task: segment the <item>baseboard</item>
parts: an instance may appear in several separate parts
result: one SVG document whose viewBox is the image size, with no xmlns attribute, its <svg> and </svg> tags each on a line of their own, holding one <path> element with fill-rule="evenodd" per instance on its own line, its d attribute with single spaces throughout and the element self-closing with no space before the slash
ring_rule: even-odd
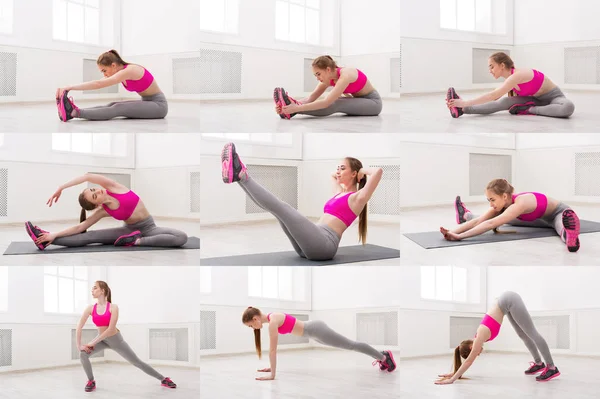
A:
<svg viewBox="0 0 600 399">
<path fill-rule="evenodd" d="M 177 221 L 198 222 L 200 221 L 199 217 L 169 217 L 153 216 L 155 221 Z M 34 223 L 38 225 L 44 223 L 63 223 L 75 225 L 79 224 L 79 220 L 70 219 L 48 220 L 40 220 L 36 219 Z M 20 222 L 5 222 L 0 221 L 0 226 L 17 227 L 24 227 L 24 221 Z"/>
</svg>

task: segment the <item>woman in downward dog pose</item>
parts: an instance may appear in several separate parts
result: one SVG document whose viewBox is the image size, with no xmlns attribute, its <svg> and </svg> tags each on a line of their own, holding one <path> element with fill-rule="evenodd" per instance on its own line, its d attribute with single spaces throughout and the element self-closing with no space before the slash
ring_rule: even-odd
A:
<svg viewBox="0 0 600 399">
<path fill-rule="evenodd" d="M 336 195 L 327 202 L 324 207 L 324 214 L 316 225 L 288 204 L 280 200 L 251 178 L 245 166 L 240 160 L 233 143 L 229 143 L 224 146 L 221 156 L 222 166 L 222 178 L 225 183 L 238 182 L 240 186 L 257 205 L 274 215 L 277 219 L 298 255 L 309 260 L 331 260 L 337 252 L 341 237 L 347 228 L 359 217 L 359 238 L 365 245 L 367 233 L 367 204 L 374 192 L 381 179 L 383 172 L 381 168 L 369 168 L 365 169 L 360 161 L 354 158 L 346 158 L 331 177 Z"/>
<path fill-rule="evenodd" d="M 77 347 L 80 352 L 80 359 L 88 379 L 85 389 L 86 392 L 90 392 L 96 389 L 96 384 L 94 377 L 90 360 L 90 356 L 99 351 L 109 348 L 115 351 L 131 364 L 160 381 L 162 386 L 170 388 L 176 388 L 176 384 L 168 377 L 164 377 L 149 365 L 140 360 L 130 347 L 124 340 L 120 332 L 116 327 L 119 315 L 119 306 L 111 304 L 111 290 L 105 281 L 97 281 L 92 288 L 92 296 L 98 303 L 88 306 L 85 310 L 78 324 L 76 332 L 76 341 Z M 93 323 L 98 327 L 98 335 L 90 342 L 84 345 L 81 344 L 81 335 L 83 327 L 91 315 Z"/>
<path fill-rule="evenodd" d="M 479 235 L 491 230 L 495 233 L 511 233 L 509 232 L 499 232 L 498 228 L 504 224 L 516 226 L 554 228 L 570 252 L 577 252 L 580 247 L 579 235 L 580 229 L 580 222 L 576 213 L 566 204 L 538 192 L 526 192 L 514 194 L 514 188 L 504 179 L 495 179 L 490 181 L 486 189 L 486 194 L 490 207 L 483 215 L 476 217 L 469 211 L 461 201 L 460 196 L 456 198 L 455 204 L 456 218 L 459 227 L 451 231 L 440 226 L 440 231 L 446 239 L 451 241 L 460 240 Z"/>
<path fill-rule="evenodd" d="M 447 104 L 453 118 L 457 118 L 464 114 L 490 114 L 501 111 L 507 111 L 515 115 L 538 115 L 552 117 L 567 118 L 573 114 L 575 107 L 572 101 L 566 98 L 560 88 L 541 72 L 533 69 L 515 69 L 514 62 L 506 53 L 498 52 L 491 55 L 489 59 L 489 70 L 496 80 L 501 77 L 506 78 L 502 86 L 489 93 L 472 100 L 462 100 L 453 88 L 449 88 L 446 97 Z M 509 97 L 502 97 L 508 93 Z"/>
<path fill-rule="evenodd" d="M 102 175 L 88 173 L 72 180 L 59 187 L 47 202 L 49 206 L 58 201 L 64 189 L 86 182 L 97 184 L 103 188 L 85 188 L 79 196 L 79 203 L 81 207 L 80 224 L 55 233 L 50 233 L 27 221 L 25 227 L 28 234 L 40 250 L 44 250 L 50 244 L 72 247 L 84 246 L 90 244 L 100 244 L 120 246 L 137 246 L 178 247 L 184 245 L 187 241 L 187 234 L 179 230 L 156 226 L 152 217 L 141 199 L 131 190 L 119 183 Z M 85 231 L 103 218 L 109 216 L 125 222 L 123 227 Z M 90 217 L 86 218 L 86 211 L 94 211 Z"/>
<path fill-rule="evenodd" d="M 493 307 L 488 310 L 477 330 L 474 340 L 470 339 L 462 341 L 456 348 L 454 352 L 454 369 L 453 373 L 439 375 L 440 379 L 434 383 L 439 384 L 451 384 L 460 378 L 470 367 L 483 350 L 483 344 L 494 339 L 499 334 L 503 318 L 507 317 L 517 334 L 523 341 L 535 361 L 530 363 L 530 367 L 523 372 L 527 375 L 541 374 L 536 377 L 536 381 L 543 382 L 548 381 L 560 375 L 559 371 L 554 364 L 550 351 L 546 342 L 536 329 L 529 313 L 521 297 L 513 292 L 504 292 L 497 300 Z M 466 360 L 462 363 L 461 358 Z"/>
<path fill-rule="evenodd" d="M 317 320 L 305 321 L 298 320 L 289 314 L 281 313 L 273 313 L 263 314 L 258 308 L 248 307 L 242 315 L 242 322 L 254 330 L 256 352 L 260 359 L 262 355 L 260 334 L 263 324 L 268 324 L 269 335 L 270 339 L 269 352 L 270 367 L 258 370 L 260 372 L 270 373 L 270 376 L 255 378 L 259 380 L 274 380 L 276 375 L 278 334 L 290 334 L 310 338 L 324 345 L 362 353 L 373 358 L 373 365 L 378 364 L 381 371 L 393 372 L 397 367 L 391 351 L 379 352 L 368 344 L 353 341 L 335 332 L 322 321 Z"/>
<path fill-rule="evenodd" d="M 316 88 L 308 98 L 298 101 L 289 96 L 285 89 L 279 87 L 274 89 L 275 110 L 281 118 L 290 119 L 297 114 L 316 116 L 328 116 L 338 112 L 353 116 L 378 116 L 382 109 L 382 99 L 365 74 L 356 68 L 338 67 L 335 61 L 329 56 L 320 56 L 312 62 L 313 73 L 319 82 Z M 318 100 L 329 86 L 334 86 L 331 91 L 324 99 Z"/>
<path fill-rule="evenodd" d="M 91 120 L 107 120 L 117 117 L 123 117 L 135 119 L 162 119 L 168 114 L 168 105 L 167 100 L 153 76 L 147 69 L 140 65 L 128 63 L 113 49 L 100 55 L 96 62 L 105 79 L 93 81 L 57 89 L 56 96 L 59 118 L 64 122 L 76 118 Z M 78 108 L 68 96 L 68 92 L 74 90 L 95 90 L 119 84 L 120 82 L 127 91 L 138 93 L 142 100 L 136 100 L 113 102 L 106 105 L 82 109 Z"/>
</svg>

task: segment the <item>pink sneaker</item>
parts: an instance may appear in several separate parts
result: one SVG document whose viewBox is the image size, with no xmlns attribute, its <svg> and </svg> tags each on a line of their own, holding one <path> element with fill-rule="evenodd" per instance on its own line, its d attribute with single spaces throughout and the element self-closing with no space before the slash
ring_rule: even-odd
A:
<svg viewBox="0 0 600 399">
<path fill-rule="evenodd" d="M 466 222 L 467 221 L 465 217 L 466 214 L 470 212 L 462 202 L 460 196 L 457 196 L 455 200 L 455 208 L 456 220 L 457 224 L 461 224 Z"/>
<path fill-rule="evenodd" d="M 282 106 L 294 104 L 300 104 L 300 102 L 296 100 L 289 96 L 287 92 L 283 88 L 279 88 L 279 91 L 278 91 L 280 103 Z M 290 119 L 297 114 L 295 113 L 291 114 L 282 114 L 285 119 Z"/>
<path fill-rule="evenodd" d="M 142 237 L 141 232 L 137 230 L 129 234 L 121 236 L 114 242 L 114 246 L 125 246 L 127 247 L 136 245 L 135 244 L 136 240 Z"/>
<path fill-rule="evenodd" d="M 525 102 L 527 103 L 520 104 L 516 104 L 510 107 L 509 109 L 509 113 L 515 115 L 535 115 L 531 113 L 530 114 L 529 109 L 534 106 L 535 106 L 535 102 Z"/>
<path fill-rule="evenodd" d="M 25 227 L 27 232 L 31 239 L 35 242 L 38 238 L 44 234 L 49 233 L 46 231 L 41 229 L 37 226 L 34 226 L 30 221 L 26 221 L 28 222 L 25 222 Z M 45 242 L 41 244 L 35 244 L 40 250 L 44 250 L 49 244 L 48 242 Z"/>
<path fill-rule="evenodd" d="M 167 377 L 161 381 L 161 386 L 167 387 L 170 388 L 174 389 L 178 386 L 168 377 Z"/>
<path fill-rule="evenodd" d="M 247 169 L 240 159 L 235 149 L 234 143 L 229 143 L 224 146 L 221 154 L 222 168 L 222 178 L 223 182 L 228 184 L 231 183 L 236 182 L 241 180 L 239 175 L 242 171 L 247 173 Z"/>
<path fill-rule="evenodd" d="M 447 92 L 446 99 L 448 101 L 452 99 L 460 99 L 460 98 L 453 87 L 450 87 Z M 453 118 L 457 118 L 464 114 L 463 113 L 462 108 L 455 107 L 451 107 L 450 109 L 451 115 Z"/>
<path fill-rule="evenodd" d="M 580 232 L 580 221 L 578 217 L 575 212 L 571 209 L 566 209 L 562 215 L 562 219 L 564 230 L 566 244 L 569 252 L 577 252 L 580 247 L 580 242 L 578 237 Z"/>
</svg>

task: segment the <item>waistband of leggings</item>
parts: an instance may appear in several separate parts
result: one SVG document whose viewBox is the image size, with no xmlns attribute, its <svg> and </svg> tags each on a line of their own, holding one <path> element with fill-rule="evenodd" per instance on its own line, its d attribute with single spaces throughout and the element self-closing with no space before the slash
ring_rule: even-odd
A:
<svg viewBox="0 0 600 399">
<path fill-rule="evenodd" d="M 326 224 L 317 223 L 317 226 L 326 231 L 326 234 L 332 238 L 338 244 L 341 238 L 338 234 L 337 232 L 336 232 Z"/>
<path fill-rule="evenodd" d="M 557 97 L 564 96 L 564 94 L 560 88 L 561 87 L 556 86 L 556 87 L 552 89 L 546 93 L 537 97 L 537 98 L 542 99 L 548 97 Z"/>
<path fill-rule="evenodd" d="M 377 90 L 374 90 L 369 93 L 365 95 L 357 97 L 358 98 L 375 99 L 381 99 L 381 97 Z"/>
<path fill-rule="evenodd" d="M 153 218 L 151 215 L 146 218 L 138 222 L 131 224 L 125 224 L 126 226 L 136 228 L 149 225 L 155 223 Z"/>
<path fill-rule="evenodd" d="M 165 95 L 163 92 L 159 92 L 159 93 L 149 96 L 143 96 L 142 99 L 144 101 L 165 102 L 167 102 L 167 100 Z"/>
</svg>

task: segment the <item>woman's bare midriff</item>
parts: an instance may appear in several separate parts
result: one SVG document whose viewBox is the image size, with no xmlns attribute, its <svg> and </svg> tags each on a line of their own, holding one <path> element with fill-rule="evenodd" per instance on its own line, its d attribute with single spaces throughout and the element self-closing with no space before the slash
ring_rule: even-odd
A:
<svg viewBox="0 0 600 399">
<path fill-rule="evenodd" d="M 98 327 L 98 334 L 100 335 L 105 332 L 108 328 L 109 327 Z M 115 333 L 113 334 L 108 335 L 106 338 L 111 337 L 115 335 L 121 331 L 117 329 Z"/>
<path fill-rule="evenodd" d="M 141 97 L 147 97 L 152 96 L 158 94 L 162 92 L 157 83 L 155 79 L 150 86 L 147 89 L 142 92 L 138 93 Z"/>
<path fill-rule="evenodd" d="M 547 197 L 548 202 L 546 210 L 544 214 L 544 216 L 548 216 L 552 214 L 556 209 L 560 202 L 560 201 L 557 200 L 549 197 Z"/>
<path fill-rule="evenodd" d="M 303 335 L 304 329 L 304 322 L 301 320 L 296 320 L 294 327 L 291 333 L 292 335 L 301 336 Z"/>
<path fill-rule="evenodd" d="M 150 215 L 142 200 L 140 199 L 134 211 L 130 217 L 124 222 L 127 224 L 132 224 L 137 223 L 149 217 Z"/>
<path fill-rule="evenodd" d="M 504 316 L 504 314 L 498 305 L 496 300 L 494 305 L 488 310 L 487 314 L 495 320 L 500 324 L 502 324 Z"/>
<path fill-rule="evenodd" d="M 541 96 L 547 93 L 557 87 L 557 85 L 548 78 L 544 76 L 544 81 L 538 92 L 535 93 L 534 96 L 537 97 Z"/>
<path fill-rule="evenodd" d="M 352 94 L 353 97 L 360 97 L 365 96 L 369 94 L 375 90 L 373 86 L 370 81 L 367 81 L 365 85 L 359 92 L 355 93 Z"/>
<path fill-rule="evenodd" d="M 328 214 L 324 214 L 318 221 L 319 224 L 325 224 L 337 233 L 340 238 L 347 228 L 347 226 L 338 218 L 332 215 Z"/>
</svg>

